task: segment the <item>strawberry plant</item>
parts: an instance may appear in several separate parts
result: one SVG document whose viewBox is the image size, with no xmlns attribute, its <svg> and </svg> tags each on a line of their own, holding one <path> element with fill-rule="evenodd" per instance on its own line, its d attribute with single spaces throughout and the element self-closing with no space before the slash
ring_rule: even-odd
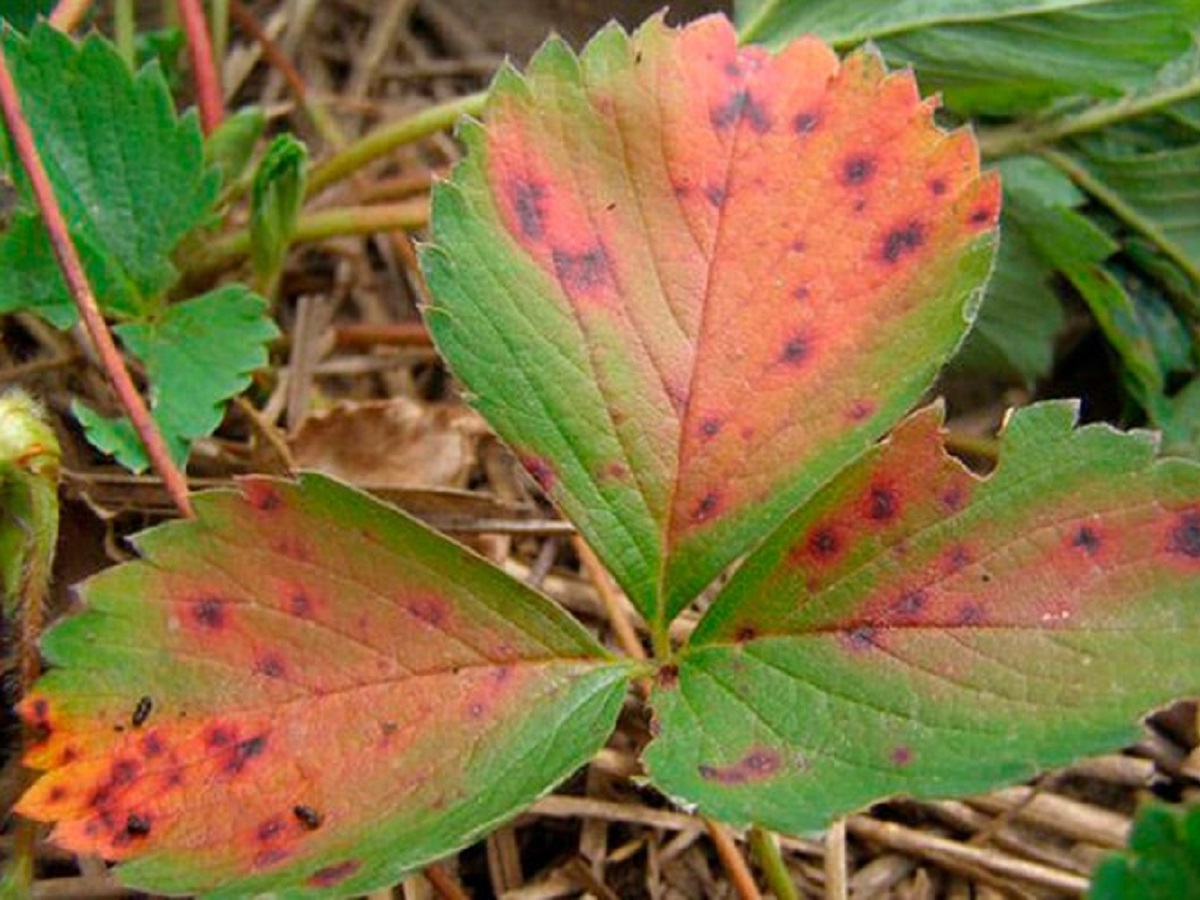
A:
<svg viewBox="0 0 1200 900">
<path fill-rule="evenodd" d="M 652 657 L 615 657 L 548 599 L 399 512 L 327 477 L 245 478 L 237 489 L 196 495 L 194 518 L 145 531 L 136 541 L 142 558 L 97 575 L 80 588 L 85 610 L 51 629 L 41 645 L 51 668 L 19 705 L 32 738 L 26 763 L 43 773 L 16 808 L 26 817 L 51 823 L 60 846 L 117 861 L 125 883 L 147 890 L 213 896 L 351 896 L 380 886 L 473 840 L 553 788 L 605 744 L 631 685 L 646 685 L 652 737 L 642 756 L 649 783 L 677 802 L 723 822 L 800 833 L 888 796 L 936 797 L 985 789 L 1129 740 L 1142 714 L 1200 686 L 1200 664 L 1189 646 L 1200 626 L 1200 466 L 1156 458 L 1152 435 L 1077 424 L 1072 403 L 1041 403 L 1010 416 L 993 473 L 979 477 L 945 451 L 940 405 L 911 411 L 972 325 L 996 252 L 1001 182 L 981 171 L 972 134 L 939 129 L 910 72 L 890 72 L 871 50 L 839 59 L 819 38 L 799 38 L 773 51 L 739 44 L 730 22 L 713 16 L 676 30 L 655 17 L 632 34 L 610 26 L 579 54 L 551 39 L 522 74 L 507 68 L 495 79 L 481 121 L 462 124 L 466 158 L 434 192 L 432 236 L 421 257 L 432 297 L 424 316 L 440 351 L 472 400 L 607 566 L 648 626 Z M 160 266 L 141 271 L 133 250 L 96 255 L 134 314 L 173 281 Z M 291 187 L 256 192 L 287 214 L 268 233 L 284 243 L 294 224 L 300 151 L 285 144 L 275 160 Z M 705 612 L 690 636 L 673 640 L 671 626 L 697 600 Z M 265 284 L 274 280 L 280 256 L 277 245 L 255 263 Z M 80 228 L 78 241 L 132 227 Z M 174 136 L 189 126 L 156 116 Z"/>
</svg>

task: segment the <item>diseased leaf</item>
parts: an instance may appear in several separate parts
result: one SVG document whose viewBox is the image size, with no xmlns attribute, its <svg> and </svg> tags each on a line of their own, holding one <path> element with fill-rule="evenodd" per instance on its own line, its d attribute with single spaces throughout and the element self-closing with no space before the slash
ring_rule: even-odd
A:
<svg viewBox="0 0 1200 900">
<path fill-rule="evenodd" d="M 297 485 L 257 478 L 242 481 L 240 492 L 212 492 L 196 497 L 197 519 L 145 531 L 137 542 L 145 560 L 108 570 L 84 584 L 85 612 L 54 628 L 43 645 L 53 669 L 19 708 L 39 739 L 26 764 L 47 771 L 16 807 L 24 815 L 57 823 L 52 836 L 63 848 L 124 861 L 118 872 L 127 883 L 149 891 L 237 898 L 278 891 L 289 897 L 355 895 L 397 881 L 404 872 L 458 848 L 552 787 L 602 745 L 625 695 L 627 665 L 609 659 L 582 629 L 547 601 L 466 551 L 395 511 L 322 476 L 308 475 Z"/>
<path fill-rule="evenodd" d="M 268 313 L 267 302 L 242 285 L 227 285 L 204 295 L 167 307 L 159 317 L 148 323 L 130 323 L 114 328 L 129 351 L 144 363 L 152 388 L 152 411 L 175 461 L 184 464 L 193 439 L 211 434 L 222 421 L 226 401 L 248 387 L 251 373 L 267 364 L 266 344 L 277 337 L 279 332 Z M 145 451 L 127 419 L 108 419 L 77 403 L 75 412 L 86 427 L 89 440 L 100 449 L 110 453 L 123 465 L 137 473 L 149 465 Z"/>
<path fill-rule="evenodd" d="M 1187 809 L 1174 809 L 1158 804 L 1150 804 L 1140 812 L 1130 838 L 1128 853 L 1106 857 L 1097 869 L 1088 896 L 1091 900 L 1172 900 L 1200 896 L 1200 805 Z"/>
<path fill-rule="evenodd" d="M 1072 430 L 1074 406 L 1058 401 L 1016 412 L 1003 435 L 999 466 L 987 480 L 974 476 L 942 450 L 939 409 L 922 410 L 829 485 L 746 561 L 708 612 L 677 662 L 661 671 L 652 695 L 660 733 L 644 754 L 653 782 L 670 794 L 732 823 L 754 822 L 786 832 L 806 832 L 878 798 L 899 794 L 927 797 L 973 793 L 1132 739 L 1139 714 L 1200 687 L 1200 467 L 1177 459 L 1154 463 L 1154 439 L 1147 433 L 1123 434 L 1101 424 Z"/>
<path fill-rule="evenodd" d="M 1034 110 L 1055 99 L 1071 95 L 1112 96 L 1152 84 L 1161 67 L 1190 48 L 1193 30 L 1200 24 L 1200 2 L 1193 0 L 930 0 L 740 0 L 734 5 L 742 38 L 776 48 L 801 35 L 813 33 L 843 49 L 871 40 L 890 63 L 914 66 L 924 86 L 943 91 L 948 107 L 963 114 L 1006 114 Z"/>
<path fill-rule="evenodd" d="M 95 35 L 77 44 L 44 23 L 34 27 L 27 38 L 8 30 L 0 38 L 40 153 L 102 308 L 111 315 L 138 316 L 157 310 L 160 296 L 177 278 L 168 256 L 182 237 L 201 222 L 215 199 L 218 176 L 204 166 L 201 134 L 193 114 L 177 116 L 160 70 L 152 65 L 133 75 L 110 44 Z M 11 166 L 25 202 L 14 229 L 0 236 L 0 314 L 30 307 L 60 327 L 75 320 L 66 287 L 52 259 L 45 232 L 36 220 L 28 185 L 20 166 Z"/>
<path fill-rule="evenodd" d="M 972 136 L 939 131 L 909 74 L 886 74 L 876 56 L 862 52 L 840 64 L 823 43 L 805 38 L 773 57 L 759 47 L 738 48 L 727 20 L 712 16 L 676 31 L 655 17 L 630 37 L 614 26 L 598 34 L 579 58 L 554 39 L 541 48 L 524 77 L 505 70 L 493 86 L 485 121 L 462 128 L 469 156 L 434 196 L 434 242 L 422 259 L 434 299 L 425 314 L 435 340 L 479 408 L 594 546 L 662 640 L 667 622 L 731 561 L 900 417 L 928 385 L 967 327 L 994 251 L 999 184 L 979 174 Z"/>
</svg>

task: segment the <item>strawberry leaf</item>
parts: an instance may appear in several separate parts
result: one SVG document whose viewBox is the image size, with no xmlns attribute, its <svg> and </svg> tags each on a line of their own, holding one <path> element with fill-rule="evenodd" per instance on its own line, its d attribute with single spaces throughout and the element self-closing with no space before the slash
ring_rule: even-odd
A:
<svg viewBox="0 0 1200 900">
<path fill-rule="evenodd" d="M 578 58 L 558 40 L 547 42 L 523 76 L 505 70 L 492 88 L 483 127 L 470 122 L 461 130 L 469 155 L 434 196 L 434 244 L 423 256 L 433 301 L 425 312 L 433 337 L 479 408 L 593 545 L 662 640 L 667 622 L 729 563 L 897 420 L 919 396 L 965 332 L 992 259 L 999 192 L 995 178 L 980 178 L 971 135 L 940 132 L 908 73 L 886 74 L 876 56 L 862 52 L 842 63 L 817 39 L 801 40 L 774 56 L 759 48 L 738 48 L 731 25 L 711 16 L 677 31 L 654 18 L 630 37 L 614 25 L 599 34 Z"/>
<path fill-rule="evenodd" d="M 204 220 L 216 198 L 218 176 L 204 165 L 201 133 L 192 113 L 178 117 L 160 69 L 152 65 L 132 75 L 111 44 L 95 35 L 77 44 L 45 23 L 34 26 L 27 38 L 7 29 L 0 37 L 36 143 L 102 308 L 109 314 L 139 317 L 156 309 L 161 295 L 178 277 L 168 257 L 180 239 Z M 30 308 L 60 327 L 76 318 L 65 285 L 53 259 L 22 169 L 11 165 L 23 202 L 11 230 L 0 236 L 0 313 Z"/>
<path fill-rule="evenodd" d="M 979 791 L 1129 740 L 1137 733 L 1135 718 L 1154 706 L 1200 690 L 1200 466 L 1177 459 L 1154 463 L 1154 440 L 1146 433 L 1122 434 L 1100 424 L 1073 430 L 1074 407 L 1057 401 L 1015 413 L 1003 437 L 999 467 L 988 479 L 977 478 L 942 451 L 939 410 L 927 408 L 904 423 L 890 439 L 839 476 L 744 563 L 701 623 L 677 663 L 662 669 L 652 698 L 661 732 L 644 757 L 656 785 L 719 818 L 797 832 L 822 827 L 830 819 L 888 795 L 938 796 Z"/>
<path fill-rule="evenodd" d="M 193 439 L 211 434 L 221 422 L 226 401 L 249 386 L 251 372 L 268 364 L 266 344 L 278 336 L 278 331 L 269 314 L 267 301 L 242 285 L 227 285 L 201 296 L 168 306 L 149 323 L 127 323 L 114 329 L 131 353 L 144 363 L 152 386 L 153 414 L 176 462 L 183 466 Z M 133 471 L 142 471 L 149 465 L 145 450 L 127 418 L 107 419 L 80 403 L 74 408 L 91 442 Z"/>
<path fill-rule="evenodd" d="M 196 497 L 197 519 L 151 529 L 136 541 L 145 558 L 93 577 L 82 589 L 88 610 L 54 628 L 43 644 L 53 668 L 19 708 L 38 740 L 26 762 L 47 771 L 17 806 L 23 815 L 58 823 L 52 836 L 65 849 L 125 861 L 118 871 L 126 882 L 149 891 L 240 898 L 279 890 L 290 897 L 355 895 L 397 881 L 404 872 L 456 849 L 551 788 L 603 744 L 626 692 L 627 665 L 611 660 L 575 623 L 544 599 L 458 546 L 395 511 L 325 477 L 309 475 L 295 485 L 256 477 L 242 482 L 240 492 L 216 491 Z"/>
</svg>

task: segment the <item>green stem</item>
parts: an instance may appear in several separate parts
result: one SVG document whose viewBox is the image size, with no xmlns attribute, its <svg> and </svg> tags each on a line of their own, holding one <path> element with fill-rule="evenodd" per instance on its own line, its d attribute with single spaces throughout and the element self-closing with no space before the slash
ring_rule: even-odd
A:
<svg viewBox="0 0 1200 900">
<path fill-rule="evenodd" d="M 430 206 L 426 197 L 396 203 L 333 208 L 300 215 L 290 241 L 292 245 L 351 235 L 363 235 L 396 230 L 412 230 L 427 224 Z M 184 273 L 187 278 L 197 278 L 213 274 L 245 258 L 250 253 L 251 241 L 249 229 L 243 228 L 214 240 L 193 256 Z"/>
<path fill-rule="evenodd" d="M 1163 254 L 1170 259 L 1193 280 L 1200 282 L 1200 269 L 1178 245 L 1155 223 L 1141 213 L 1118 194 L 1093 175 L 1089 170 L 1067 154 L 1051 149 L 1043 149 L 1039 154 L 1069 177 L 1083 190 L 1105 206 L 1128 227 L 1156 245 Z M 1200 308 L 1193 307 L 1193 313 L 1200 312 Z"/>
<path fill-rule="evenodd" d="M 480 115 L 487 95 L 483 92 L 469 95 L 425 109 L 410 117 L 375 130 L 314 168 L 308 177 L 308 195 L 313 196 L 335 183 L 342 180 L 398 147 L 411 143 L 450 127 L 463 115 Z"/>
<path fill-rule="evenodd" d="M 119 55 L 131 71 L 136 69 L 135 28 L 135 17 L 134 0 L 116 0 L 114 11 L 114 26 L 115 42 Z"/>
<path fill-rule="evenodd" d="M 1042 124 L 1016 124 L 980 130 L 978 138 L 981 154 L 986 159 L 994 159 L 1033 151 L 1065 138 L 1102 129 L 1147 114 L 1158 111 L 1170 105 L 1200 96 L 1200 76 L 1196 76 L 1177 86 L 1116 101 L 1097 104 L 1078 114 L 1051 120 Z"/>
<path fill-rule="evenodd" d="M 748 837 L 749 843 L 769 888 L 778 900 L 799 900 L 799 896 L 790 872 L 787 868 L 774 835 L 758 826 L 754 826 L 750 831 Z"/>
</svg>

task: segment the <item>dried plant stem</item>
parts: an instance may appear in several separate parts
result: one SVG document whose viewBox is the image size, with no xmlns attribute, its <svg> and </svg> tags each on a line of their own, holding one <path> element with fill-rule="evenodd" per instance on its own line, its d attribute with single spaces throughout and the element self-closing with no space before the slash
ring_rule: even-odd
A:
<svg viewBox="0 0 1200 900">
<path fill-rule="evenodd" d="M 223 117 L 223 102 L 219 75 L 215 62 L 205 14 L 200 0 L 177 0 L 177 8 L 186 35 L 202 129 L 206 135 L 210 134 L 221 124 Z"/>
<path fill-rule="evenodd" d="M 618 597 L 617 588 L 601 562 L 589 546 L 579 535 L 575 535 L 572 540 L 577 553 L 604 604 L 614 633 L 623 650 L 632 658 L 644 662 L 648 656 Z"/>
<path fill-rule="evenodd" d="M 744 858 L 733 839 L 721 824 L 707 818 L 702 818 L 704 824 L 725 870 L 738 896 L 743 900 L 762 900 L 762 895 Z"/>
<path fill-rule="evenodd" d="M 768 886 L 779 900 L 799 900 L 799 895 L 792 877 L 783 859 L 776 835 L 755 825 L 748 834 L 749 844 L 762 871 Z"/>
<path fill-rule="evenodd" d="M 435 891 L 442 900 L 469 900 L 469 896 L 463 888 L 442 864 L 435 863 L 424 867 L 423 873 Z"/>
<path fill-rule="evenodd" d="M 174 503 L 182 515 L 190 517 L 192 512 L 186 480 L 171 458 L 164 440 L 134 384 L 101 313 L 64 219 L 21 107 L 21 103 L 3 52 L 0 47 L 0 105 L 18 157 L 27 174 L 55 254 L 85 327 L 121 404 L 145 447 L 152 465 L 161 477 Z"/>
<path fill-rule="evenodd" d="M 825 888 L 824 894 L 825 900 L 848 900 L 846 828 L 846 820 L 842 818 L 835 821 L 830 827 L 825 837 L 825 856 L 824 860 Z"/>
<path fill-rule="evenodd" d="M 92 0 L 61 0 L 54 8 L 49 18 L 49 23 L 58 30 L 68 33 L 76 28 L 86 15 L 92 4 Z"/>
</svg>

